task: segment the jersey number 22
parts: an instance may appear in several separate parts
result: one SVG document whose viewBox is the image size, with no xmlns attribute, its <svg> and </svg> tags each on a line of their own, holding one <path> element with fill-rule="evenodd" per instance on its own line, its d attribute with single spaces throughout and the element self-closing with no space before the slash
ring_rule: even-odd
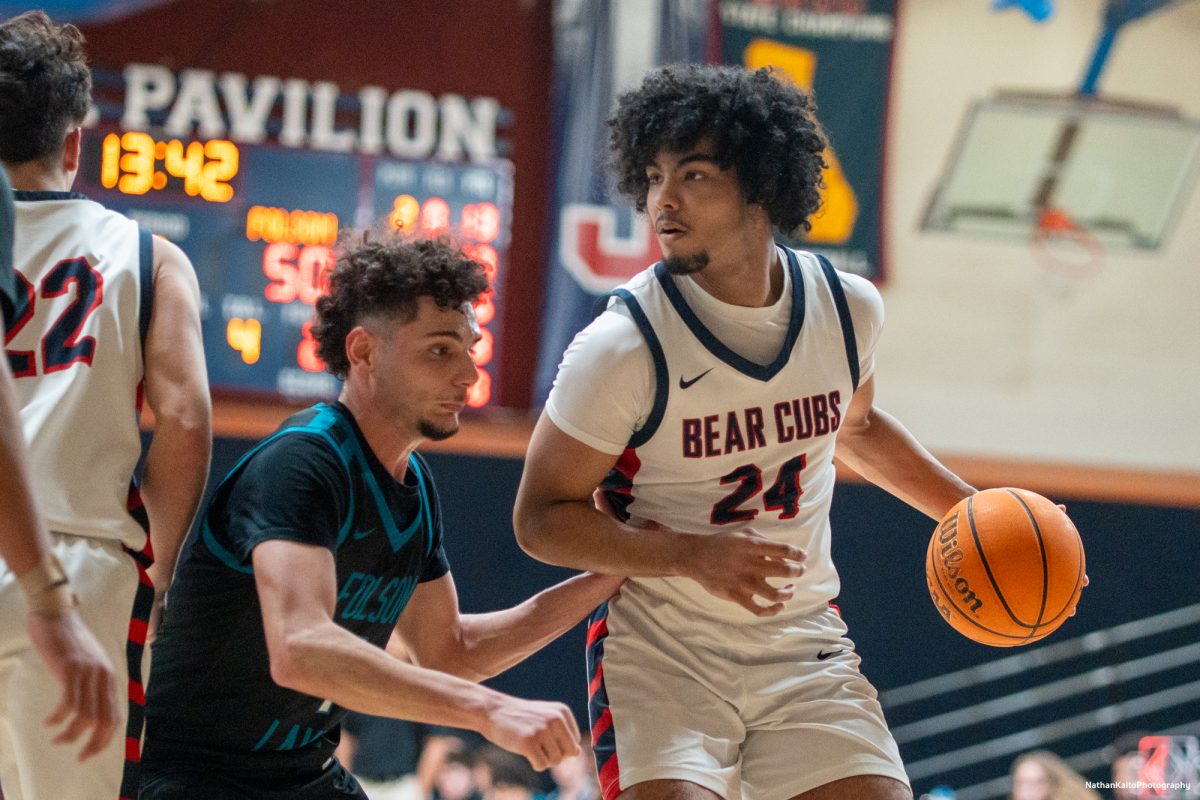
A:
<svg viewBox="0 0 1200 800">
<path fill-rule="evenodd" d="M 41 340 L 42 373 L 46 374 L 65 369 L 78 361 L 91 366 L 96 346 L 95 337 L 80 335 L 87 318 L 100 306 L 103 296 L 103 277 L 83 258 L 61 260 L 43 278 L 40 285 L 40 297 L 47 300 L 68 293 L 71 283 L 76 285 L 75 297 L 48 329 Z M 35 303 L 39 294 L 25 276 L 16 272 L 18 293 L 14 306 L 14 320 L 5 333 L 5 345 L 9 344 L 33 316 Z M 13 376 L 18 378 L 38 375 L 35 351 L 6 350 Z"/>
</svg>

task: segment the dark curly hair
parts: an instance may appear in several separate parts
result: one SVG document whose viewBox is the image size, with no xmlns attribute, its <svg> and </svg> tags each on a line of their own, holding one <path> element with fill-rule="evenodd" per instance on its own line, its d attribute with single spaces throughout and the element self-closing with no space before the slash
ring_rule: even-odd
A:
<svg viewBox="0 0 1200 800">
<path fill-rule="evenodd" d="M 51 156 L 61 149 L 68 130 L 83 121 L 91 103 L 91 76 L 83 51 L 83 36 L 74 25 L 57 25 L 42 11 L 30 11 L 0 24 L 0 161 L 17 164 Z"/>
<path fill-rule="evenodd" d="M 733 166 L 746 202 L 763 205 L 772 223 L 785 235 L 811 228 L 808 219 L 819 207 L 826 140 L 816 119 L 814 99 L 787 81 L 778 79 L 768 67 L 750 73 L 742 68 L 687 64 L 662 67 L 649 73 L 638 88 L 620 96 L 616 112 L 608 123 L 619 190 L 634 201 L 639 211 L 645 211 L 648 186 L 645 170 L 663 149 L 686 151 L 707 137 L 713 142 L 717 164 L 723 169 Z"/>
<path fill-rule="evenodd" d="M 381 315 L 410 321 L 417 315 L 419 297 L 430 296 L 443 309 L 455 308 L 475 299 L 489 288 L 483 267 L 446 241 L 407 238 L 397 234 L 366 242 L 360 233 L 344 238 L 338 249 L 336 265 L 329 275 L 329 291 L 316 301 L 316 321 L 311 331 L 318 344 L 318 354 L 332 374 L 343 379 L 350 369 L 344 346 L 347 334 L 367 317 Z"/>
</svg>

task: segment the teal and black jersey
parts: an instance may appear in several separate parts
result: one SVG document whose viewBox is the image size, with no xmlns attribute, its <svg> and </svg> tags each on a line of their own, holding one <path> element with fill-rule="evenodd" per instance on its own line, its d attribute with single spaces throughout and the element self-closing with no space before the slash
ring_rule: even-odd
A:
<svg viewBox="0 0 1200 800">
<path fill-rule="evenodd" d="M 251 450 L 219 485 L 198 526 L 183 547 L 163 624 L 154 645 L 147 709 L 147 740 L 143 764 L 150 775 L 160 766 L 185 764 L 241 780 L 277 781 L 317 773 L 331 756 L 344 710 L 326 701 L 278 686 L 271 677 L 251 555 L 256 545 L 269 540 L 287 540 L 326 548 L 334 554 L 337 574 L 336 623 L 376 646 L 383 648 L 417 584 L 447 574 L 436 491 L 424 460 L 412 454 L 403 484 L 392 477 L 369 448 L 348 409 L 340 404 L 321 404 L 288 418 L 278 431 Z"/>
</svg>

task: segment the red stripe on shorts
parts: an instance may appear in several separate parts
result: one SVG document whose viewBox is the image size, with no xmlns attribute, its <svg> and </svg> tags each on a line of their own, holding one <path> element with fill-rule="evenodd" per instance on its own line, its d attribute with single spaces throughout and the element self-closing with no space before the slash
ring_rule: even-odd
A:
<svg viewBox="0 0 1200 800">
<path fill-rule="evenodd" d="M 593 697 L 603 681 L 603 666 L 601 662 L 596 665 L 596 671 L 594 676 L 589 685 L 588 692 L 589 699 Z"/>
<path fill-rule="evenodd" d="M 127 762 L 140 763 L 140 743 L 138 739 L 131 737 L 126 737 L 125 744 L 125 749 L 126 753 L 125 758 Z"/>
<path fill-rule="evenodd" d="M 144 645 L 146 641 L 148 630 L 148 626 L 147 622 L 132 617 L 130 621 L 128 640 L 140 645 Z"/>
<path fill-rule="evenodd" d="M 607 626 L 607 615 L 592 624 L 589 628 L 586 641 L 588 646 L 592 645 L 596 641 L 600 638 L 607 635 L 608 631 Z"/>
<path fill-rule="evenodd" d="M 612 719 L 611 710 L 606 706 L 600 716 L 592 727 L 591 734 L 593 742 L 597 741 L 612 725 Z"/>
<path fill-rule="evenodd" d="M 620 792 L 620 778 L 618 757 L 615 753 L 597 770 L 602 793 L 605 800 L 614 800 Z"/>
</svg>

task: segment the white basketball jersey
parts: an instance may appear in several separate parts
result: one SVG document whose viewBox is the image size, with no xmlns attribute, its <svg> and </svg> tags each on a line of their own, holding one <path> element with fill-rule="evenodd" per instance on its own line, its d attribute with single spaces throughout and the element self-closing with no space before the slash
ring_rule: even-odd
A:
<svg viewBox="0 0 1200 800">
<path fill-rule="evenodd" d="M 118 540 L 137 552 L 146 545 L 146 532 L 130 513 L 131 482 L 141 450 L 137 413 L 143 371 L 142 340 L 149 320 L 152 258 L 151 238 L 135 222 L 78 194 L 58 192 L 17 192 L 14 265 L 17 275 L 17 308 L 4 342 L 14 377 L 39 507 L 51 531 Z"/>
<path fill-rule="evenodd" d="M 781 351 L 770 365 L 753 364 L 729 349 L 704 326 L 660 264 L 643 272 L 613 294 L 623 302 L 645 337 L 655 365 L 655 403 L 646 424 L 636 433 L 603 485 L 617 512 L 630 515 L 631 522 L 652 521 L 676 530 L 699 532 L 753 528 L 767 537 L 803 548 L 807 552 L 806 573 L 796 581 L 796 594 L 782 613 L 800 615 L 830 602 L 839 592 L 839 580 L 830 555 L 829 510 L 835 481 L 834 440 L 857 384 L 858 358 L 853 329 L 840 282 L 830 264 L 811 254 L 786 250 L 792 303 L 791 320 Z M 712 596 L 689 578 L 636 578 L 634 590 L 672 602 L 683 611 L 746 625 L 756 620 L 738 605 Z"/>
</svg>

